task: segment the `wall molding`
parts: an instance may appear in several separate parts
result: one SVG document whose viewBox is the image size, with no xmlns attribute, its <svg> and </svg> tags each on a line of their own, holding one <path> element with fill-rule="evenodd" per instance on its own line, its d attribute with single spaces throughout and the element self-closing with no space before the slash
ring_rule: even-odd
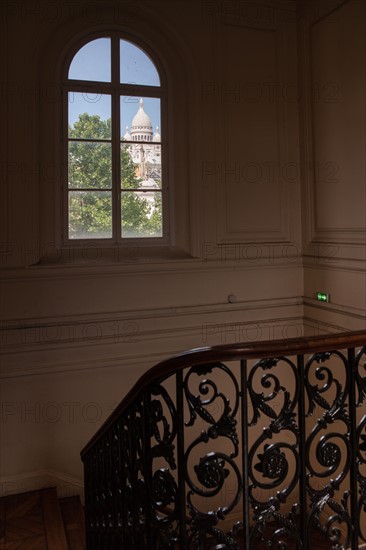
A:
<svg viewBox="0 0 366 550">
<path fill-rule="evenodd" d="M 267 30 L 275 29 L 284 21 L 291 21 L 295 22 L 296 18 L 296 2 L 293 0 L 276 0 L 275 4 L 267 0 L 256 0 L 250 1 L 244 0 L 233 2 L 228 2 L 224 0 L 218 3 L 221 8 L 220 13 L 222 25 L 239 26 L 243 28 L 249 28 Z"/>
<path fill-rule="evenodd" d="M 2 69 L 2 100 L 0 106 L 0 114 L 2 122 L 2 130 L 0 134 L 0 179 L 2 183 L 1 190 L 0 213 L 0 257 L 10 255 L 10 250 L 8 245 L 9 241 L 9 189 L 10 185 L 8 181 L 8 176 L 11 171 L 12 165 L 9 161 L 8 148 L 8 128 L 9 124 L 8 115 L 9 91 L 4 84 L 9 83 L 10 86 L 8 71 L 9 59 L 8 36 L 9 28 L 7 24 L 2 24 L 0 36 L 0 46 Z"/>
<path fill-rule="evenodd" d="M 42 264 L 35 265 L 25 268 L 1 267 L 0 272 L 2 281 L 17 281 L 34 279 L 49 280 L 47 279 L 85 278 L 92 279 L 102 277 L 128 277 L 132 275 L 145 275 L 154 273 L 167 275 L 185 272 L 200 273 L 207 271 L 211 273 L 230 270 L 234 267 L 241 270 L 256 269 L 264 266 L 275 269 L 287 269 L 289 265 L 301 267 L 301 244 L 291 241 L 240 242 L 236 241 L 227 245 L 214 242 L 206 242 L 202 244 L 202 258 L 174 259 L 147 259 L 137 257 L 138 248 L 131 247 L 132 255 L 126 259 L 116 260 L 112 257 L 109 261 L 98 256 L 95 260 L 79 259 L 70 262 Z M 99 254 L 99 250 L 96 246 L 96 254 Z"/>
<path fill-rule="evenodd" d="M 300 13 L 299 17 L 305 21 L 308 25 L 312 25 L 320 21 L 324 18 L 330 15 L 341 7 L 345 4 L 351 0 L 324 0 L 323 2 L 319 2 L 319 0 L 297 0 L 298 6 Z"/>
<path fill-rule="evenodd" d="M 61 317 L 56 321 L 49 318 L 29 320 L 18 325 L 16 321 L 3 326 L 1 333 L 2 345 L 2 364 L 0 377 L 5 378 L 104 368 L 127 368 L 133 365 L 153 365 L 161 360 L 189 349 L 243 341 L 269 340 L 301 336 L 303 312 L 302 299 L 297 297 L 272 300 L 262 300 L 229 304 L 214 304 L 202 307 L 177 308 L 121 313 L 111 312 L 107 315 Z"/>
<path fill-rule="evenodd" d="M 364 308 L 357 308 L 346 306 L 342 304 L 330 303 L 323 303 L 311 298 L 304 298 L 304 307 L 309 307 L 323 311 L 325 311 L 327 314 L 332 313 L 336 313 L 351 317 L 355 319 L 359 319 L 366 320 L 366 313 Z"/>
<path fill-rule="evenodd" d="M 364 329 L 366 325 L 366 310 L 334 303 L 321 303 L 311 298 L 292 297 L 280 299 L 249 301 L 230 304 L 212 304 L 208 306 L 196 306 L 155 310 L 112 312 L 106 314 L 63 316 L 56 318 L 35 318 L 5 323 L 0 332 L 2 346 L 0 379 L 39 375 L 112 368 L 150 367 L 169 356 L 178 354 L 188 349 L 237 342 L 281 339 L 302 336 L 304 332 L 322 333 Z"/>
<path fill-rule="evenodd" d="M 308 298 L 304 298 L 304 325 L 305 335 L 319 335 L 327 333 L 334 333 L 346 331 L 361 330 L 366 330 L 366 313 L 364 309 L 353 308 L 339 304 L 329 303 L 321 303 L 315 300 Z"/>
<path fill-rule="evenodd" d="M 75 324 L 93 321 L 98 322 L 114 322 L 121 320 L 149 319 L 155 321 L 160 318 L 193 316 L 217 313 L 236 312 L 240 311 L 245 312 L 251 310 L 263 309 L 292 306 L 302 304 L 302 298 L 297 296 L 292 297 L 287 297 L 264 299 L 245 301 L 239 301 L 235 303 L 218 303 L 202 305 L 173 306 L 169 308 L 155 308 L 147 309 L 103 312 L 103 313 L 94 312 L 86 314 L 72 315 L 68 316 L 54 315 L 50 317 L 31 317 L 27 318 L 23 317 L 24 326 L 31 328 L 38 326 L 53 326 Z M 17 327 L 18 322 L 11 319 L 7 320 L 3 319 L 2 324 L 2 330 L 9 328 L 11 330 Z"/>
<path fill-rule="evenodd" d="M 276 213 L 272 224 L 264 229 L 255 223 L 248 227 L 244 227 L 232 225 L 233 217 L 231 206 L 235 196 L 235 191 L 238 186 L 254 185 L 247 180 L 247 176 L 243 177 L 243 169 L 246 165 L 244 155 L 244 160 L 238 157 L 226 162 L 221 166 L 220 177 L 216 179 L 216 205 L 222 205 L 222 210 L 217 209 L 217 243 L 222 245 L 240 242 L 244 243 L 248 242 L 261 244 L 265 242 L 272 243 L 291 243 L 291 237 L 289 213 L 291 212 L 289 186 L 284 184 L 278 171 L 278 167 L 282 168 L 292 160 L 288 150 L 288 136 L 283 129 L 289 127 L 290 112 L 286 103 L 281 96 L 267 104 L 273 103 L 276 123 L 276 144 L 275 158 L 271 159 L 277 167 L 275 175 L 269 175 L 268 161 L 248 162 L 249 166 L 253 164 L 262 172 L 260 179 L 261 185 L 267 184 L 272 178 L 271 187 L 277 186 Z M 284 20 L 278 19 L 277 9 L 267 7 L 272 16 L 261 25 L 250 24 L 240 21 L 240 14 L 234 12 L 226 23 L 230 27 L 237 26 L 251 29 L 258 32 L 258 42 L 263 33 L 271 33 L 273 37 L 273 44 L 269 50 L 273 56 L 274 81 L 281 86 L 286 86 L 288 79 L 286 72 L 287 55 L 286 38 L 288 31 Z M 217 138 L 217 148 L 227 152 L 225 159 L 230 158 L 230 130 L 227 119 L 232 117 L 231 108 L 240 106 L 236 97 L 236 103 L 232 104 L 226 102 L 222 105 L 218 116 L 221 129 Z M 245 84 L 245 77 L 237 77 L 233 82 L 233 75 L 227 75 L 227 55 L 232 47 L 229 42 L 232 34 L 229 32 L 218 35 L 221 46 L 219 50 L 220 73 L 232 88 Z M 233 220 L 238 224 L 238 212 Z M 239 6 L 245 4 L 239 2 L 233 5 Z M 259 207 L 258 212 L 258 221 L 261 215 Z M 234 183 L 232 172 L 234 166 Z M 256 206 L 259 198 L 255 198 Z M 228 170 L 231 175 L 227 177 Z"/>
<path fill-rule="evenodd" d="M 332 21 L 331 15 L 353 0 L 332 0 L 321 2 L 312 0 L 308 2 L 299 1 L 300 24 L 299 28 L 300 72 L 300 78 L 302 103 L 300 112 L 301 124 L 301 149 L 303 173 L 303 198 L 302 202 L 303 218 L 303 230 L 304 240 L 308 247 L 326 244 L 346 245 L 350 246 L 365 245 L 366 241 L 366 229 L 353 227 L 333 227 L 325 228 L 319 227 L 316 218 L 315 171 L 312 167 L 316 166 L 314 128 L 314 105 L 313 101 L 314 93 L 312 53 L 312 31 L 317 24 L 322 22 L 326 17 L 330 17 L 329 21 Z"/>
<path fill-rule="evenodd" d="M 335 270 L 348 271 L 359 271 L 366 272 L 366 250 L 364 246 L 353 246 L 355 245 L 346 246 L 336 243 L 314 243 L 310 246 L 306 246 L 303 255 L 303 268 L 312 268 L 317 267 Z"/>
</svg>

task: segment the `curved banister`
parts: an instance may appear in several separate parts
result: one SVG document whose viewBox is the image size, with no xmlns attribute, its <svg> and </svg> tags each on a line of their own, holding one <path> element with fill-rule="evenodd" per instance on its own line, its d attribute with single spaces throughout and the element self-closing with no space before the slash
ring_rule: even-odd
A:
<svg viewBox="0 0 366 550">
<path fill-rule="evenodd" d="M 192 366 L 219 361 L 228 361 L 244 359 L 263 359 L 274 357 L 321 352 L 333 349 L 346 349 L 366 344 L 366 331 L 354 331 L 352 332 L 345 332 L 328 335 L 294 338 L 289 339 L 229 344 L 193 349 L 167 359 L 159 363 L 143 374 L 82 450 L 80 455 L 83 457 L 124 411 L 151 383 L 165 378 L 179 371 Z"/>
<path fill-rule="evenodd" d="M 328 335 L 224 345 L 194 349 L 160 362 L 140 378 L 82 451 L 85 483 L 85 502 L 88 550 L 111 550 L 116 547 L 131 550 L 228 550 L 274 548 L 309 550 L 322 547 L 340 550 L 357 550 L 366 540 L 366 330 Z"/>
</svg>

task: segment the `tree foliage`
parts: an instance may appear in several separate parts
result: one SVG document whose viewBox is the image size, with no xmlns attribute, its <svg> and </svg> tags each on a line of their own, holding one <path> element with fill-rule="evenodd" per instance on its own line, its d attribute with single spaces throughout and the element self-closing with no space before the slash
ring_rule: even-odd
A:
<svg viewBox="0 0 366 550">
<path fill-rule="evenodd" d="M 76 141 L 69 141 L 69 188 L 74 190 L 69 192 L 69 238 L 112 238 L 112 144 L 107 141 L 82 141 L 87 139 L 100 140 L 111 140 L 111 119 L 103 120 L 97 115 L 91 115 L 84 112 L 69 130 L 69 137 Z M 121 145 L 121 220 L 123 237 L 144 237 L 161 236 L 162 216 L 161 192 L 153 192 L 153 201 L 145 199 L 143 191 L 136 193 L 127 189 L 141 189 L 141 180 L 136 174 L 136 166 L 131 158 L 127 147 Z"/>
</svg>

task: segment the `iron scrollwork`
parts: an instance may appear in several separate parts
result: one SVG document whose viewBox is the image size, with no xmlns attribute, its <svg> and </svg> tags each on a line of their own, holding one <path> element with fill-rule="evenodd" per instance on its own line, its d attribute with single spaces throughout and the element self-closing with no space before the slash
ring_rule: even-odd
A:
<svg viewBox="0 0 366 550">
<path fill-rule="evenodd" d="M 366 543 L 366 532 L 365 528 L 366 514 L 366 413 L 361 418 L 358 425 L 356 433 L 356 461 L 358 488 L 358 501 L 357 505 L 358 511 L 359 536 L 362 541 Z M 355 375 L 356 385 L 358 392 L 357 406 L 360 410 L 364 405 L 366 398 L 366 346 L 357 353 L 355 360 Z M 363 376 L 360 371 L 362 364 Z"/>
<path fill-rule="evenodd" d="M 187 496 L 187 506 L 191 517 L 190 526 L 190 541 L 199 547 L 209 543 L 212 548 L 237 548 L 237 544 L 235 530 L 230 534 L 225 533 L 219 526 L 220 520 L 224 520 L 239 502 L 242 489 L 242 479 L 240 471 L 235 459 L 238 455 L 239 449 L 239 440 L 236 427 L 239 402 L 239 388 L 238 383 L 231 370 L 221 363 L 192 367 L 187 374 L 184 381 L 184 388 L 185 396 L 189 409 L 190 418 L 186 423 L 186 427 L 194 427 L 199 417 L 204 426 L 198 436 L 194 437 L 185 454 L 185 479 L 189 489 Z M 227 389 L 227 383 L 231 382 L 233 397 L 232 401 L 220 390 L 214 378 L 224 375 L 228 380 L 224 383 Z M 215 441 L 215 448 L 223 447 L 220 438 L 228 441 L 231 446 L 231 452 L 215 451 L 205 452 L 205 448 Z M 226 492 L 223 496 L 223 490 L 228 479 L 234 479 L 235 489 L 233 493 Z M 198 394 L 191 392 L 192 377 L 198 377 Z M 218 505 L 219 499 L 214 499 L 220 494 L 225 501 L 223 506 Z M 215 409 L 222 413 L 215 416 L 209 411 Z M 209 506 L 202 504 L 198 497 L 205 499 Z M 201 455 L 195 464 L 197 453 Z M 214 508 L 210 510 L 210 500 Z M 192 477 L 194 471 L 196 482 Z M 209 374 L 210 378 L 204 377 Z"/>
<path fill-rule="evenodd" d="M 248 473 L 251 483 L 249 487 L 249 496 L 255 520 L 251 535 L 252 545 L 258 539 L 269 548 L 288 548 L 286 540 L 295 540 L 300 548 L 301 543 L 296 525 L 296 505 L 292 506 L 288 514 L 282 512 L 282 505 L 289 501 L 296 501 L 294 492 L 299 478 L 298 427 L 296 421 L 296 408 L 298 400 L 299 383 L 296 365 L 286 357 L 259 360 L 252 368 L 248 378 L 248 391 L 253 409 L 251 427 L 255 427 L 261 418 L 264 425 L 262 432 L 253 443 L 249 452 L 249 460 Z M 287 380 L 288 386 L 292 386 L 292 392 L 288 391 L 281 380 L 283 373 L 282 364 L 292 374 L 292 380 Z M 279 527 L 271 535 L 268 528 L 274 521 Z M 264 391 L 258 392 L 254 386 L 257 378 Z M 277 488 L 276 495 L 270 494 Z"/>
<path fill-rule="evenodd" d="M 171 377 L 160 378 L 143 390 L 87 451 L 84 457 L 87 537 L 89 550 L 110 550 L 114 548 L 168 550 L 252 550 L 257 547 L 270 550 L 309 550 L 314 547 L 311 536 L 318 531 L 332 550 L 346 550 L 366 541 L 366 415 L 364 411 L 366 400 L 366 346 L 357 352 L 353 349 L 345 353 L 337 349 L 316 353 L 307 359 L 301 354 L 296 359 L 280 356 L 257 360 L 250 368 L 243 360 L 239 368 L 219 361 L 188 367 L 180 373 L 180 385 L 173 386 Z"/>
<path fill-rule="evenodd" d="M 333 544 L 332 550 L 344 550 L 350 546 L 352 530 L 352 523 L 349 507 L 349 490 L 342 491 L 343 483 L 349 473 L 351 453 L 349 436 L 351 425 L 347 408 L 350 380 L 348 358 L 339 351 L 318 353 L 311 357 L 307 363 L 305 385 L 309 400 L 308 416 L 313 415 L 318 406 L 320 415 L 316 421 L 306 442 L 307 467 L 309 472 L 308 481 L 308 491 L 311 501 L 311 508 L 309 512 L 309 523 L 317 526 Z M 315 384 L 310 382 L 310 371 L 315 366 Z M 327 366 L 332 359 L 337 361 L 335 366 Z M 319 485 L 320 479 L 327 479 L 325 485 Z M 336 371 L 343 383 L 334 376 Z M 337 426 L 336 431 L 330 429 L 335 425 Z M 316 456 L 317 464 L 313 463 Z M 339 528 L 343 524 L 343 529 Z M 315 454 L 313 450 L 315 445 Z"/>
<path fill-rule="evenodd" d="M 178 489 L 176 479 L 173 474 L 177 467 L 175 452 L 175 441 L 177 433 L 177 414 L 175 405 L 168 391 L 162 384 L 152 386 L 148 398 L 147 421 L 150 446 L 148 453 L 148 468 L 151 473 L 150 508 L 151 533 L 149 542 L 154 544 L 158 548 L 173 548 L 179 539 L 177 524 L 177 507 Z"/>
</svg>

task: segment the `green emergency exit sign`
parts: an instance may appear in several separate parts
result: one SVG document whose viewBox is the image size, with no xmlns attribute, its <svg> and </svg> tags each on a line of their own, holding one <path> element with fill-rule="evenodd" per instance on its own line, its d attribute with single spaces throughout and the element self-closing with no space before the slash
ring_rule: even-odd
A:
<svg viewBox="0 0 366 550">
<path fill-rule="evenodd" d="M 330 295 L 327 293 L 321 292 L 317 292 L 317 300 L 320 301 L 325 302 L 329 302 L 330 300 Z"/>
</svg>

